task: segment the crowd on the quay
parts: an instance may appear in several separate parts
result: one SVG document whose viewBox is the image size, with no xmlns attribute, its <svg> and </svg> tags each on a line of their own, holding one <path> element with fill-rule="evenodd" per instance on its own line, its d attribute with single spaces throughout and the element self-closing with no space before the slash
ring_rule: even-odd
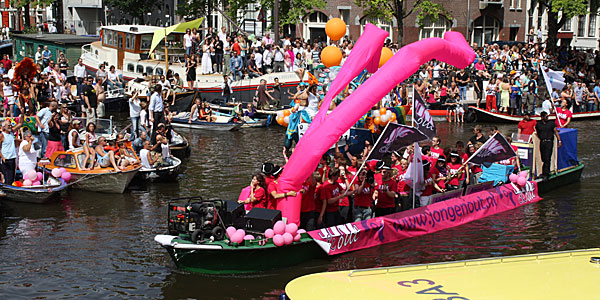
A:
<svg viewBox="0 0 600 300">
<path fill-rule="evenodd" d="M 372 161 L 366 162 L 364 168 L 360 168 L 374 146 L 367 139 L 364 149 L 356 155 L 352 155 L 346 147 L 343 152 L 336 149 L 332 156 L 325 154 L 313 174 L 305 180 L 301 190 L 288 192 L 284 194 L 277 191 L 278 179 L 283 169 L 279 166 L 271 163 L 263 164 L 261 172 L 253 175 L 251 183 L 251 192 L 249 197 L 238 201 L 245 204 L 247 211 L 253 207 L 275 208 L 277 199 L 302 193 L 301 218 L 301 227 L 309 230 L 363 220 L 396 212 L 413 209 L 413 197 L 412 186 L 404 181 L 404 177 L 413 158 L 414 146 L 395 152 L 378 162 Z M 498 130 L 495 126 L 485 130 L 479 125 L 474 128 L 474 135 L 466 142 L 460 141 L 444 146 L 440 137 L 433 137 L 431 145 L 422 146 L 425 187 L 415 194 L 415 207 L 425 206 L 431 203 L 434 194 L 458 189 L 477 182 L 482 173 L 481 166 L 469 163 L 465 169 L 460 166 Z M 499 162 L 500 164 L 518 166 L 518 157 Z"/>
</svg>

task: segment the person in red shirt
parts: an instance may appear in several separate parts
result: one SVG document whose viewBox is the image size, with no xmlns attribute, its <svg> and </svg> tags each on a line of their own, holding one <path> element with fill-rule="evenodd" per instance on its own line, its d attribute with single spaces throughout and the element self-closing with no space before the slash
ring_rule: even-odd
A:
<svg viewBox="0 0 600 300">
<path fill-rule="evenodd" d="M 237 201 L 240 203 L 245 203 L 245 210 L 248 211 L 254 207 L 261 208 L 265 208 L 267 203 L 266 186 L 263 174 L 255 174 L 252 178 L 250 186 L 251 186 L 250 196 L 246 199 Z"/>
<path fill-rule="evenodd" d="M 320 182 L 325 182 L 327 179 L 327 175 L 330 168 L 328 164 L 329 160 L 329 156 L 327 153 L 322 156 L 319 164 L 317 168 L 317 172 L 319 173 L 321 180 L 320 178 Z"/>
<path fill-rule="evenodd" d="M 272 163 L 268 162 L 264 162 L 261 168 L 261 173 L 262 171 L 265 181 L 265 186 L 269 187 L 268 186 L 274 179 L 272 174 L 275 167 Z"/>
<path fill-rule="evenodd" d="M 440 137 L 436 136 L 432 139 L 431 153 L 432 154 L 430 154 L 432 158 L 437 159 L 440 157 L 442 157 L 446 158 L 444 154 L 444 151 L 441 146 L 441 141 Z"/>
<path fill-rule="evenodd" d="M 373 198 L 374 188 L 367 179 L 367 172 L 369 171 L 363 169 L 359 174 L 357 182 L 354 183 L 354 205 L 353 210 L 354 222 L 356 222 L 369 219 L 373 217 L 373 212 L 372 208 L 373 204 Z"/>
<path fill-rule="evenodd" d="M 446 191 L 446 186 L 445 182 L 448 177 L 447 178 L 448 172 L 446 166 L 446 162 L 445 158 L 441 157 L 437 159 L 436 164 L 431 170 L 432 174 L 436 175 L 435 176 L 434 178 L 437 185 L 438 185 L 442 192 Z"/>
<path fill-rule="evenodd" d="M 238 42 L 238 38 L 236 38 L 238 37 L 234 38 L 234 42 L 231 48 L 231 50 L 236 52 L 238 56 L 241 54 L 241 48 Z"/>
<path fill-rule="evenodd" d="M 557 128 L 566 128 L 568 127 L 570 123 L 572 118 L 572 114 L 570 110 L 569 111 L 570 105 L 569 101 L 565 100 L 562 100 L 561 105 L 561 107 L 556 108 L 556 124 Z"/>
<path fill-rule="evenodd" d="M 442 189 L 437 185 L 436 180 L 436 173 L 432 170 L 436 168 L 430 168 L 431 164 L 424 160 L 423 167 L 425 188 L 419 197 L 420 208 L 431 204 L 432 195 L 434 190 L 442 192 Z"/>
<path fill-rule="evenodd" d="M 530 114 L 531 113 L 526 113 L 523 119 L 518 124 L 518 135 L 532 135 L 535 130 L 535 126 L 537 123 L 536 121 L 531 119 Z M 523 140 L 520 136 L 518 140 Z M 524 140 L 528 140 L 529 137 L 528 137 Z"/>
<path fill-rule="evenodd" d="M 460 157 L 457 152 L 452 152 L 450 156 L 450 161 L 447 165 L 448 175 L 449 175 L 449 179 L 446 186 L 448 190 L 455 190 L 461 188 L 464 181 L 466 177 L 465 175 L 465 171 L 469 171 L 462 168 L 462 161 Z M 468 185 L 468 179 L 467 182 Z"/>
<path fill-rule="evenodd" d="M 338 184 L 342 190 L 342 191 L 349 190 L 350 184 L 349 173 L 346 168 L 345 164 L 345 160 L 342 160 L 339 165 L 338 168 L 340 172 L 340 175 L 337 181 Z M 350 215 L 351 212 L 350 207 L 350 202 L 348 197 L 345 197 L 339 200 L 339 210 L 341 218 L 342 223 L 350 222 L 352 218 Z"/>
<path fill-rule="evenodd" d="M 274 180 L 267 186 L 268 198 L 267 207 L 265 208 L 272 209 L 277 209 L 277 201 L 288 196 L 295 196 L 297 195 L 296 191 L 291 191 L 284 193 L 280 193 L 277 191 L 278 179 L 283 169 L 283 168 L 276 166 L 273 172 Z"/>
<path fill-rule="evenodd" d="M 410 195 L 411 188 L 404 180 L 404 176 L 408 170 L 409 162 L 405 159 L 400 160 L 400 169 L 396 178 L 398 184 L 397 187 L 397 194 L 398 194 L 396 206 L 396 211 L 402 211 L 407 210 L 412 208 L 412 203 Z"/>
<path fill-rule="evenodd" d="M 317 221 L 317 225 L 324 225 L 325 227 L 329 227 L 341 224 L 341 217 L 339 213 L 339 200 L 346 197 L 352 193 L 348 191 L 344 192 L 337 182 L 340 175 L 338 169 L 330 169 L 328 173 L 328 180 L 323 183 L 319 188 L 318 197 L 321 203 L 320 212 Z"/>
<path fill-rule="evenodd" d="M 314 172 L 309 178 L 303 182 L 300 192 L 302 195 L 301 209 L 300 222 L 300 228 L 310 231 L 316 229 L 317 209 L 315 198 L 315 194 L 318 186 L 320 185 L 319 181 L 320 177 L 318 172 Z"/>
<path fill-rule="evenodd" d="M 483 170 L 482 170 L 481 166 L 476 164 L 470 163 L 468 163 L 469 168 L 470 170 L 469 172 L 472 177 L 470 180 L 473 184 L 477 184 L 478 180 L 481 175 Z M 475 145 L 469 143 L 467 151 L 467 154 L 469 157 L 475 153 L 477 149 Z"/>
<path fill-rule="evenodd" d="M 469 156 L 468 155 L 468 154 L 464 152 L 464 148 L 465 146 L 463 141 L 457 141 L 456 144 L 456 151 L 463 162 L 467 160 Z"/>
<path fill-rule="evenodd" d="M 381 184 L 378 184 L 372 198 L 376 199 L 375 216 L 382 216 L 394 213 L 396 204 L 395 202 L 397 187 L 397 183 L 392 177 L 392 173 L 391 168 L 387 166 L 383 166 L 382 171 L 382 180 Z"/>
</svg>

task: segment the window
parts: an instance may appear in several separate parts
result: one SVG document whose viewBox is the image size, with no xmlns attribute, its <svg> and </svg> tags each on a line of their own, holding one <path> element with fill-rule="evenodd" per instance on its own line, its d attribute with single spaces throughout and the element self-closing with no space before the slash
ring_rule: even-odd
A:
<svg viewBox="0 0 600 300">
<path fill-rule="evenodd" d="M 77 168 L 74 155 L 70 154 L 60 154 L 55 158 L 54 163 L 55 166 L 67 168 Z"/>
<path fill-rule="evenodd" d="M 328 20 L 328 16 L 321 12 L 315 12 L 311 14 L 310 14 L 308 18 L 309 22 L 316 23 L 326 23 Z"/>
<path fill-rule="evenodd" d="M 421 26 L 419 30 L 420 32 L 420 39 L 435 37 L 442 37 L 445 32 L 449 30 L 451 25 L 448 19 L 442 16 L 440 16 L 434 23 L 427 17 L 423 22 L 423 26 Z"/>
<path fill-rule="evenodd" d="M 103 32 L 103 40 L 104 44 L 108 45 L 110 40 L 108 37 L 108 32 L 109 31 L 105 30 Z"/>
<path fill-rule="evenodd" d="M 544 30 L 543 15 L 542 4 L 540 3 L 537 9 L 538 18 L 537 25 L 539 29 Z"/>
<path fill-rule="evenodd" d="M 113 38 L 112 45 L 116 47 L 117 47 L 118 43 L 117 41 L 118 37 L 118 36 L 117 32 L 114 32 L 113 34 Z"/>
<path fill-rule="evenodd" d="M 361 34 L 364 29 L 364 26 L 368 23 L 370 23 L 386 31 L 390 34 L 390 39 L 392 36 L 392 24 L 385 21 L 386 20 L 375 18 L 371 18 L 363 17 L 360 22 L 361 24 Z"/>
<path fill-rule="evenodd" d="M 586 22 L 586 16 L 584 15 L 578 17 L 578 29 L 577 36 L 580 37 L 584 37 L 586 32 L 586 26 L 585 28 Z"/>
<path fill-rule="evenodd" d="M 573 30 L 571 28 L 571 22 L 572 24 L 571 20 L 567 20 L 563 26 L 561 28 L 562 31 L 569 31 Z"/>
<path fill-rule="evenodd" d="M 136 73 L 140 73 L 140 74 L 144 73 L 144 69 L 142 65 L 137 65 L 136 68 Z"/>
<path fill-rule="evenodd" d="M 149 50 L 151 46 L 152 42 L 153 35 L 143 35 L 141 41 L 141 47 L 139 47 L 143 50 Z"/>
<path fill-rule="evenodd" d="M 596 15 L 595 13 L 591 13 L 589 16 L 589 25 L 588 36 L 591 37 L 595 37 L 596 35 Z"/>
<path fill-rule="evenodd" d="M 494 18 L 489 16 L 481 16 L 474 21 L 472 40 L 473 43 L 477 43 L 479 45 L 489 44 L 491 42 L 498 40 L 498 36 L 500 28 L 500 22 Z"/>
<path fill-rule="evenodd" d="M 133 64 L 129 63 L 127 66 L 127 71 L 130 72 L 134 72 L 135 66 Z"/>
<path fill-rule="evenodd" d="M 130 38 L 131 40 L 131 36 L 130 34 L 126 34 L 125 37 L 125 48 L 127 49 L 131 49 L 131 43 Z"/>
<path fill-rule="evenodd" d="M 108 31 L 108 38 L 106 42 L 107 45 L 114 45 L 113 42 L 113 33 L 112 31 Z"/>
<path fill-rule="evenodd" d="M 155 75 L 163 75 L 164 73 L 163 74 L 163 69 L 159 67 L 158 66 L 155 70 Z"/>
<path fill-rule="evenodd" d="M 124 35 L 120 34 L 116 34 L 118 41 L 118 47 L 119 49 L 123 49 L 123 45 Z"/>
<path fill-rule="evenodd" d="M 148 66 L 146 68 L 146 73 L 149 75 L 155 74 L 153 72 L 153 68 Z"/>
<path fill-rule="evenodd" d="M 350 9 L 339 9 L 340 18 L 348 25 L 350 24 Z"/>
</svg>

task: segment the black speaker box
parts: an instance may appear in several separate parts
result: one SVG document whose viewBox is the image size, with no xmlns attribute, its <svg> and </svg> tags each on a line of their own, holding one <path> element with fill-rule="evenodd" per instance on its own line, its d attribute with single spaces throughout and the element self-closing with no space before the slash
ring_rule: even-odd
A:
<svg viewBox="0 0 600 300">
<path fill-rule="evenodd" d="M 239 203 L 236 201 L 226 200 L 225 203 L 226 211 L 223 217 L 223 221 L 226 227 L 231 226 L 238 228 L 244 228 L 246 222 L 244 218 L 245 212 L 244 205 Z"/>
<path fill-rule="evenodd" d="M 282 220 L 282 216 L 281 211 L 263 208 L 253 208 L 249 213 L 245 215 L 246 225 L 246 230 L 251 232 L 262 233 L 267 229 L 272 227 L 277 221 Z"/>
</svg>

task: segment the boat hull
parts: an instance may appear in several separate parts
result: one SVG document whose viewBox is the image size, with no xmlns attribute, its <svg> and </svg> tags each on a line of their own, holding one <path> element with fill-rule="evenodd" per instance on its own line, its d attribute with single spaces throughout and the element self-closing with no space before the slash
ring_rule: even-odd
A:
<svg viewBox="0 0 600 300">
<path fill-rule="evenodd" d="M 478 108 L 470 105 L 469 110 L 469 117 L 465 118 L 470 122 L 475 122 L 479 123 L 483 122 L 498 123 L 517 123 L 523 120 L 523 116 L 508 115 L 503 113 L 491 112 L 484 109 Z M 572 113 L 572 120 L 600 119 L 600 111 L 596 112 L 588 112 Z M 530 118 L 537 121 L 541 120 L 541 117 L 538 115 L 534 115 Z M 548 116 L 549 120 L 553 120 L 557 117 L 553 114 Z"/>
<path fill-rule="evenodd" d="M 236 130 L 240 128 L 242 124 L 234 123 L 231 122 L 227 123 L 204 122 L 198 121 L 193 121 L 192 123 L 188 123 L 187 120 L 183 119 L 173 118 L 171 124 L 174 127 L 193 129 L 201 130 L 224 131 L 229 131 Z"/>
<path fill-rule="evenodd" d="M 207 249 L 203 250 L 177 249 L 171 246 L 164 246 L 173 260 L 175 264 L 179 269 L 191 272 L 207 274 L 235 274 L 254 273 L 276 268 L 289 267 L 312 259 L 326 256 L 314 241 L 309 240 L 280 247 L 270 247 L 266 246 L 261 248 L 249 247 L 243 247 L 228 249 Z"/>
<path fill-rule="evenodd" d="M 72 173 L 72 177 L 71 181 L 74 183 L 72 188 L 94 192 L 113 193 L 124 193 L 124 192 L 139 170 L 139 167 L 132 170 L 120 172 L 100 173 L 96 174 L 92 173 Z"/>
<path fill-rule="evenodd" d="M 580 162 L 580 164 L 572 168 L 550 176 L 548 180 L 536 180 L 538 187 L 539 194 L 543 194 L 548 192 L 559 187 L 577 182 L 580 180 L 582 173 L 584 169 L 584 164 Z"/>
<path fill-rule="evenodd" d="M 174 164 L 175 165 L 171 166 L 147 170 L 143 168 L 140 169 L 136 176 L 137 179 L 148 181 L 176 181 L 179 173 L 180 173 L 181 160 L 173 156 Z M 151 175 L 155 174 L 156 176 Z"/>
<path fill-rule="evenodd" d="M 127 97 L 123 96 L 119 96 L 121 97 L 117 97 L 107 98 L 104 102 L 105 111 L 110 112 L 126 112 L 129 110 L 129 106 Z"/>
</svg>

